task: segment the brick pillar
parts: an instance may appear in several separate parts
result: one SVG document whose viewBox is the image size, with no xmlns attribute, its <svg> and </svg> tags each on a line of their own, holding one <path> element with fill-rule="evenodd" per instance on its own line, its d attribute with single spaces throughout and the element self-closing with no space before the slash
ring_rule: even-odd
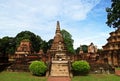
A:
<svg viewBox="0 0 120 81">
<path fill-rule="evenodd" d="M 108 54 L 108 64 L 112 65 L 112 61 L 111 54 Z"/>
</svg>

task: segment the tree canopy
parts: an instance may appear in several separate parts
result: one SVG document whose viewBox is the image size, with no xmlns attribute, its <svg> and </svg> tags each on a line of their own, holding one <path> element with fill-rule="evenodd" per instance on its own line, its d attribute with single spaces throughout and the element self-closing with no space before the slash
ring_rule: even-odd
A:
<svg viewBox="0 0 120 81">
<path fill-rule="evenodd" d="M 69 53 L 74 54 L 75 52 L 74 47 L 73 49 L 73 44 L 74 40 L 72 39 L 72 35 L 67 31 L 63 29 L 62 31 L 61 29 L 61 31 L 64 41 L 65 44 Z"/>
<path fill-rule="evenodd" d="M 48 44 L 48 49 L 50 49 L 52 45 L 53 41 L 53 39 L 51 39 L 47 42 Z"/>
<path fill-rule="evenodd" d="M 44 41 L 43 41 L 41 45 L 40 49 L 42 49 L 44 53 L 46 53 L 48 49 L 48 42 Z"/>
<path fill-rule="evenodd" d="M 16 49 L 20 44 L 21 41 L 27 39 L 25 40 L 29 40 L 31 43 L 33 50 L 33 52 L 39 52 L 39 51 L 41 48 L 44 52 L 45 54 L 49 48 L 50 50 L 51 44 L 52 46 L 53 39 L 50 39 L 47 43 L 46 41 L 41 39 L 41 37 L 29 31 L 23 31 L 19 33 L 14 37 L 9 37 L 7 36 L 0 39 L 0 55 L 13 54 L 15 53 Z M 65 30 L 61 30 L 62 35 L 65 43 L 65 47 L 66 46 L 69 53 L 71 54 L 75 53 L 75 51 L 73 47 L 73 42 L 74 42 L 72 38 L 72 35 L 68 32 Z"/>
<path fill-rule="evenodd" d="M 7 54 L 14 54 L 15 50 L 16 45 L 15 47 L 16 44 L 15 41 L 13 37 L 11 37 L 5 36 L 7 37 L 2 37 L 4 38 L 0 39 L 0 55 L 5 56 Z"/>
<path fill-rule="evenodd" d="M 76 54 L 79 54 L 80 48 L 81 47 L 77 47 L 75 50 Z"/>
<path fill-rule="evenodd" d="M 86 45 L 82 45 L 75 50 L 77 55 L 78 54 L 79 54 L 80 49 L 84 50 L 83 51 L 83 53 L 88 53 L 88 46 Z"/>
<path fill-rule="evenodd" d="M 82 45 L 82 49 L 84 53 L 88 53 L 88 46 L 86 45 Z"/>
<path fill-rule="evenodd" d="M 120 0 L 111 0 L 112 4 L 111 2 L 111 7 L 110 8 L 106 8 L 107 16 L 107 20 L 106 24 L 111 27 L 115 28 L 119 28 L 120 26 Z"/>
</svg>

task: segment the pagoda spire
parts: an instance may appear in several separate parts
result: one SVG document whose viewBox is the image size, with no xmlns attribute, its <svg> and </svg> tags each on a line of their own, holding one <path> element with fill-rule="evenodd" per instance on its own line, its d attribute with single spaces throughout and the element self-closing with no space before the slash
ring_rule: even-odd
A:
<svg viewBox="0 0 120 81">
<path fill-rule="evenodd" d="M 56 34 L 59 33 L 60 33 L 60 26 L 59 21 L 57 21 L 56 30 Z"/>
</svg>

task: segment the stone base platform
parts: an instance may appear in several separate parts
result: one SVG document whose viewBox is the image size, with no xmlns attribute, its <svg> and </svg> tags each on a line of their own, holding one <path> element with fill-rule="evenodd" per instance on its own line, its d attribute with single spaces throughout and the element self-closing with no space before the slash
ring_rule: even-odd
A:
<svg viewBox="0 0 120 81">
<path fill-rule="evenodd" d="M 51 72 L 50 71 L 50 76 L 69 76 L 68 62 L 69 61 L 52 61 Z"/>
</svg>

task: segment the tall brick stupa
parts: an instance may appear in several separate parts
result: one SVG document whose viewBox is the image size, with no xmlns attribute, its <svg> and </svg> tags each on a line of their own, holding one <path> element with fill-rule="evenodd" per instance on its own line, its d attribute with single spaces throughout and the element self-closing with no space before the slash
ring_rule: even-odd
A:
<svg viewBox="0 0 120 81">
<path fill-rule="evenodd" d="M 51 68 L 49 72 L 50 74 L 48 75 L 53 76 L 69 76 L 69 63 L 68 59 L 67 52 L 64 42 L 64 40 L 61 33 L 60 28 L 59 20 L 58 22 L 57 20 L 56 30 L 52 45 L 49 51 L 50 59 L 49 61 L 51 62 L 51 67 L 49 68 Z"/>
</svg>

